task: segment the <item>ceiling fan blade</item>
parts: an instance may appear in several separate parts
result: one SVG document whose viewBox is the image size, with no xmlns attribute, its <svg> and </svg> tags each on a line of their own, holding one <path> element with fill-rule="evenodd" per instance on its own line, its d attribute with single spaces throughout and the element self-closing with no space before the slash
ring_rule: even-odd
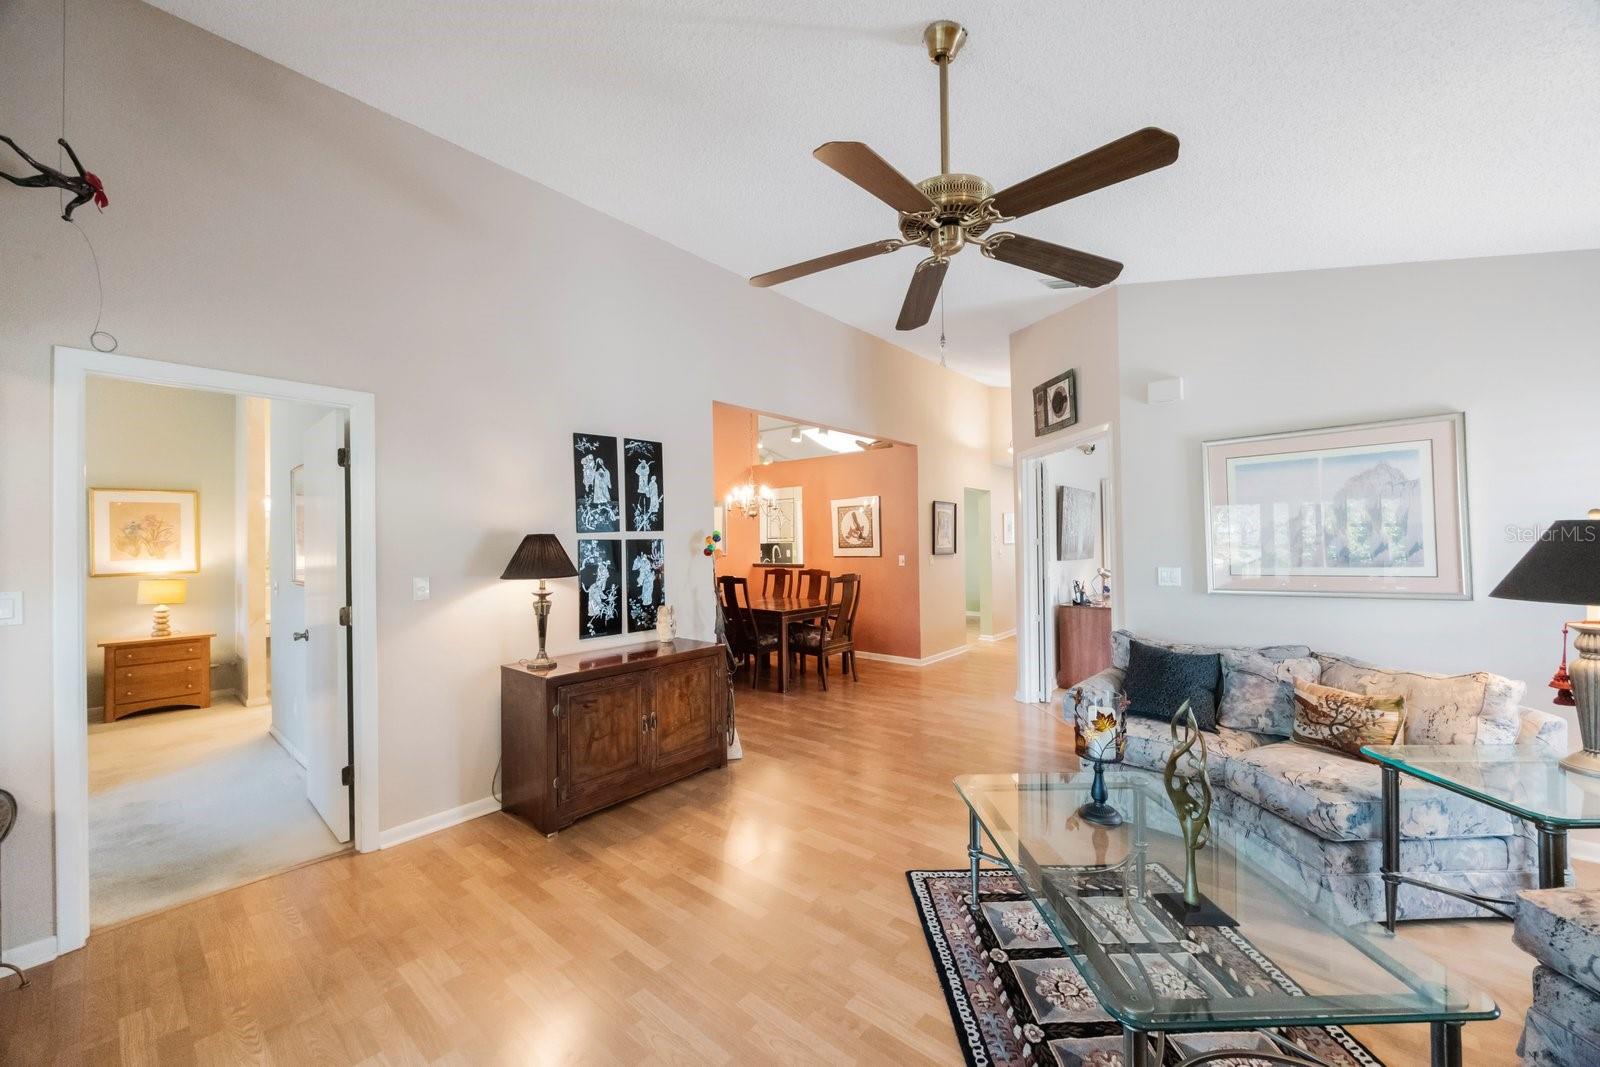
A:
<svg viewBox="0 0 1600 1067">
<path fill-rule="evenodd" d="M 1048 242 L 1016 234 L 1002 233 L 988 238 L 982 246 L 984 254 L 994 259 L 1068 281 L 1084 287 L 1096 288 L 1114 281 L 1124 268 L 1122 263 Z"/>
<path fill-rule="evenodd" d="M 1016 218 L 1171 164 L 1179 157 L 1179 141 L 1174 135 L 1154 127 L 1147 127 L 1001 190 L 994 198 L 994 206 L 1004 216 Z"/>
<path fill-rule="evenodd" d="M 896 240 L 881 240 L 788 266 L 753 277 L 748 281 L 752 286 L 767 287 L 797 278 L 893 251 L 904 246 L 904 242 Z"/>
<path fill-rule="evenodd" d="M 942 282 L 948 267 L 948 261 L 929 258 L 919 263 L 908 289 L 896 326 L 897 330 L 904 331 L 919 328 L 928 322 L 938 297 Z"/>
<path fill-rule="evenodd" d="M 823 144 L 814 151 L 814 157 L 898 211 L 912 213 L 930 210 L 932 203 L 922 191 L 864 143 L 851 141 L 837 141 Z"/>
</svg>

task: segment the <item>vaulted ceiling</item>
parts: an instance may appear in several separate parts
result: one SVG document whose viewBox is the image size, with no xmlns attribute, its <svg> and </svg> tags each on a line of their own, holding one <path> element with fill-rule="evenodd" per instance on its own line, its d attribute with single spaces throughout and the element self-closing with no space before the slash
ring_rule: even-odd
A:
<svg viewBox="0 0 1600 1067">
<path fill-rule="evenodd" d="M 892 211 L 809 157 L 826 140 L 864 140 L 915 181 L 937 172 L 937 75 L 920 41 L 922 25 L 937 17 L 963 21 L 971 38 L 952 68 L 952 169 L 979 173 L 1000 187 L 1145 125 L 1161 126 L 1182 139 L 1177 164 L 1020 220 L 1015 230 L 1126 262 L 1122 283 L 1600 246 L 1600 6 L 1592 0 L 1348 0 L 1343 2 L 1072 0 L 949 3 L 734 0 L 532 0 L 152 0 L 154 5 L 744 276 L 894 234 Z M 949 365 L 987 382 L 1007 380 L 1007 334 L 1082 298 L 1084 291 L 1049 291 L 1035 274 L 967 252 L 955 258 L 944 286 Z M 836 318 L 938 359 L 940 316 L 908 335 L 893 327 L 918 250 L 906 250 L 784 285 L 779 291 Z"/>
</svg>

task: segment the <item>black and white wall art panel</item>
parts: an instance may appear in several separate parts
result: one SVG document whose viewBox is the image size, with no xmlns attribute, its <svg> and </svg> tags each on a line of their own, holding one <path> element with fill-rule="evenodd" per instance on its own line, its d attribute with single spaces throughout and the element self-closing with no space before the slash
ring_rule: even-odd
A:
<svg viewBox="0 0 1600 1067">
<path fill-rule="evenodd" d="M 629 631 L 636 632 L 653 629 L 656 625 L 658 608 L 665 602 L 664 585 L 664 539 L 633 539 L 625 541 L 625 553 L 627 568 L 627 623 Z"/>
<path fill-rule="evenodd" d="M 617 482 L 617 441 L 615 437 L 576 433 L 572 436 L 577 533 L 616 532 L 620 530 L 619 488 Z"/>
<path fill-rule="evenodd" d="M 626 482 L 625 504 L 627 517 L 627 529 L 631 532 L 664 532 L 664 473 L 661 442 L 638 440 L 624 438 L 622 459 Z"/>
<path fill-rule="evenodd" d="M 622 591 L 621 542 L 614 539 L 580 538 L 577 543 L 580 593 L 578 627 L 580 639 L 614 636 L 622 633 Z"/>
</svg>

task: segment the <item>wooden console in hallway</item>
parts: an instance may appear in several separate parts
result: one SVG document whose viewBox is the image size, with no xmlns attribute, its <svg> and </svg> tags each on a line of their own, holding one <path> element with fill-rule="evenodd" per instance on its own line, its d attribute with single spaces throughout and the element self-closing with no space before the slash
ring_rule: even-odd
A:
<svg viewBox="0 0 1600 1067">
<path fill-rule="evenodd" d="M 210 671 L 210 644 L 214 633 L 207 632 L 100 642 L 104 652 L 104 721 L 110 723 L 125 715 L 158 707 L 210 707 L 212 701 Z"/>
</svg>

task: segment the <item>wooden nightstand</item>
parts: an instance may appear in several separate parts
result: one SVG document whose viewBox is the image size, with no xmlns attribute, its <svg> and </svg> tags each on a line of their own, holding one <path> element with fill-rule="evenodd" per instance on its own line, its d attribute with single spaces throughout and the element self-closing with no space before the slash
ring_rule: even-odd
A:
<svg viewBox="0 0 1600 1067">
<path fill-rule="evenodd" d="M 104 650 L 104 721 L 109 723 L 131 713 L 159 707 L 207 707 L 211 706 L 210 649 L 213 633 L 182 633 L 164 637 L 148 637 L 99 643 Z"/>
</svg>

